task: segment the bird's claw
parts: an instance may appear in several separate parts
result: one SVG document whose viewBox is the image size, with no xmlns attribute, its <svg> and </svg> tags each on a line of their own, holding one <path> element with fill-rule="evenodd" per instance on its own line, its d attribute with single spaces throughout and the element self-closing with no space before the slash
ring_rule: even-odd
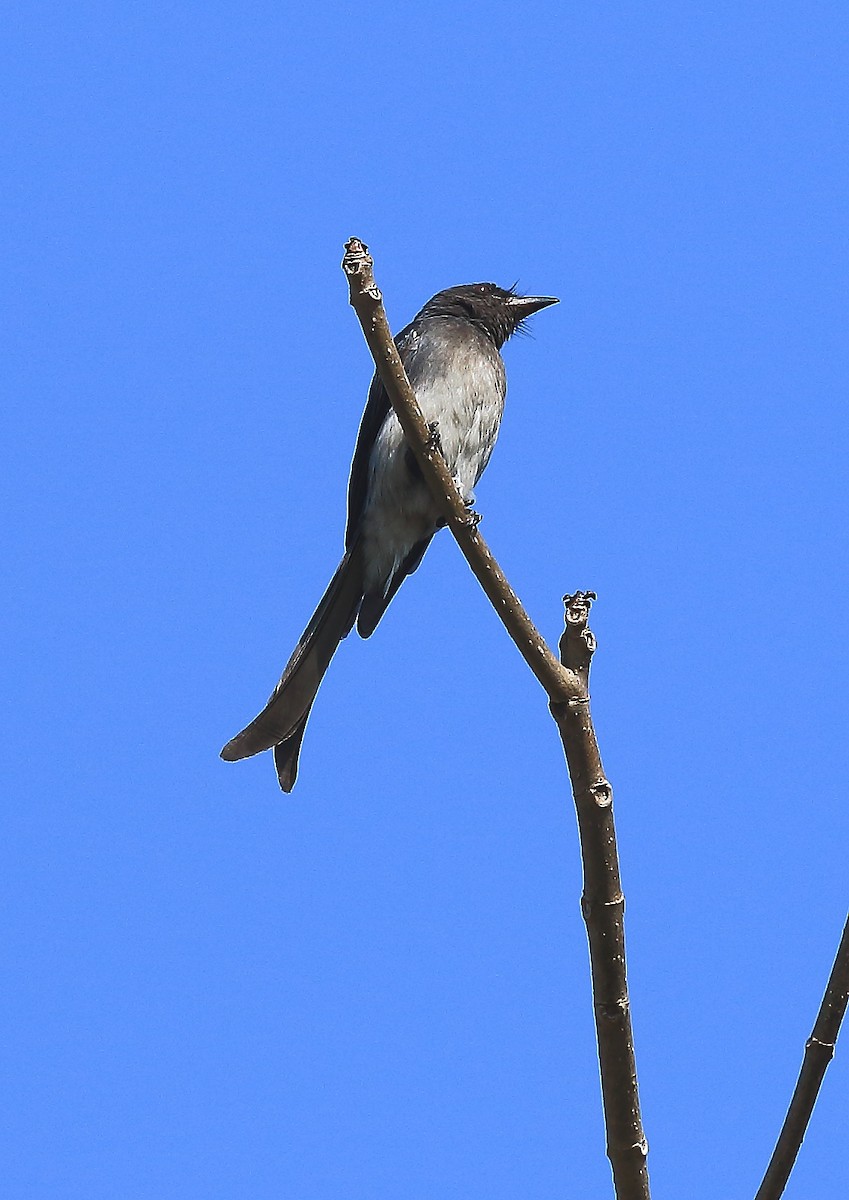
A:
<svg viewBox="0 0 849 1200">
<path fill-rule="evenodd" d="M 462 497 L 466 513 L 465 524 L 470 528 L 477 528 L 482 519 L 482 514 L 473 511 L 476 498 L 473 491 L 464 492 L 462 480 L 455 476 L 454 479 L 455 486 Z"/>
<path fill-rule="evenodd" d="M 430 451 L 438 451 L 444 458 L 440 434 L 439 433 L 439 425 L 438 421 L 428 422 L 428 439 L 427 446 Z"/>
</svg>

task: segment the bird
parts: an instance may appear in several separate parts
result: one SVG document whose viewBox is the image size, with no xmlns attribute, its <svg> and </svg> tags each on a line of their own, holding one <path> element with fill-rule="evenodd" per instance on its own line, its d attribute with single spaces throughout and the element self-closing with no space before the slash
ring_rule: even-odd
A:
<svg viewBox="0 0 849 1200">
<path fill-rule="evenodd" d="M 304 732 L 316 694 L 337 647 L 356 625 L 360 637 L 369 638 L 405 578 L 417 569 L 433 537 L 446 523 L 404 435 L 377 373 L 372 379 L 355 447 L 348 485 L 345 553 L 263 711 L 221 749 L 221 759 L 234 762 L 272 748 L 280 788 L 287 793 L 294 787 Z M 500 350 L 515 332 L 525 330 L 529 316 L 559 301 L 556 297 L 523 295 L 490 282 L 453 286 L 434 295 L 394 340 L 418 403 L 467 506 L 474 505 L 474 489 L 489 460 L 499 431 L 506 397 L 506 374 Z"/>
</svg>

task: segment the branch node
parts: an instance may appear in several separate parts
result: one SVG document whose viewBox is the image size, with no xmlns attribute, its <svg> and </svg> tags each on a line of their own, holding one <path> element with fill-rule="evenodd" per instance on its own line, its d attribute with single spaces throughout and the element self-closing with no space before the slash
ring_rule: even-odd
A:
<svg viewBox="0 0 849 1200">
<path fill-rule="evenodd" d="M 833 1056 L 835 1049 L 835 1043 L 831 1042 L 823 1041 L 812 1035 L 805 1043 L 805 1051 L 819 1048 L 827 1052 L 829 1059 Z"/>
<path fill-rule="evenodd" d="M 608 808 L 612 803 L 613 796 L 611 784 L 605 779 L 601 779 L 587 788 L 587 794 L 591 797 L 594 804 L 601 808 Z"/>
<path fill-rule="evenodd" d="M 629 1003 L 627 997 L 621 997 L 613 1001 L 600 1003 L 596 1005 L 596 1010 L 606 1021 L 617 1022 L 621 1021 L 627 1014 L 629 1010 Z"/>
<path fill-rule="evenodd" d="M 623 893 L 620 891 L 608 899 L 592 899 L 585 892 L 581 898 L 581 911 L 585 921 L 588 921 L 593 914 L 598 910 L 616 908 L 617 906 L 621 907 L 624 914 L 625 897 Z"/>
</svg>

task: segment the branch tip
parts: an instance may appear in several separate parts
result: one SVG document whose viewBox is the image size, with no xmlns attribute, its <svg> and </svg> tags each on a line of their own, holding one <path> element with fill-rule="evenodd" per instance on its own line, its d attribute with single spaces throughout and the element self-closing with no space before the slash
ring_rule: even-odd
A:
<svg viewBox="0 0 849 1200">
<path fill-rule="evenodd" d="M 355 304 L 355 299 L 366 296 L 376 304 L 383 299 L 374 279 L 373 268 L 373 260 L 368 251 L 368 246 L 359 239 L 352 237 L 345 244 L 345 252 L 342 262 L 342 268 L 349 281 L 351 305 Z"/>
<path fill-rule="evenodd" d="M 567 625 L 580 626 L 586 626 L 593 601 L 597 600 L 597 594 L 591 591 L 578 591 L 573 594 L 566 594 L 563 598 L 565 609 L 565 618 Z"/>
<path fill-rule="evenodd" d="M 589 591 L 578 591 L 572 594 L 566 594 L 563 598 L 565 609 L 564 619 L 565 627 L 559 642 L 560 661 L 562 665 L 576 673 L 581 679 L 585 688 L 587 684 L 590 662 L 597 646 L 595 635 L 587 628 L 592 602 L 597 599 L 596 593 Z"/>
<path fill-rule="evenodd" d="M 373 261 L 368 252 L 368 246 L 359 239 L 351 236 L 345 244 L 345 255 L 343 259 L 343 269 L 347 269 L 346 263 L 352 263 L 356 260 L 368 259 L 373 266 Z"/>
</svg>

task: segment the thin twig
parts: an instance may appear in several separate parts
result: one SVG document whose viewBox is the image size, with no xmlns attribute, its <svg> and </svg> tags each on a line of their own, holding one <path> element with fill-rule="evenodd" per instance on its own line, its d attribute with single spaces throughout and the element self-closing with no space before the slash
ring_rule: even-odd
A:
<svg viewBox="0 0 849 1200">
<path fill-rule="evenodd" d="M 350 301 L 360 321 L 382 383 L 425 478 L 471 568 L 513 640 L 547 694 L 566 754 L 578 819 L 584 875 L 582 909 L 587 925 L 607 1143 L 617 1200 L 649 1200 L 646 1142 L 641 1123 L 625 966 L 624 905 L 620 882 L 610 785 L 604 776 L 589 708 L 589 665 L 595 642 L 586 625 L 593 593 L 577 593 L 566 598 L 566 630 L 561 640 L 559 661 L 538 632 L 478 531 L 420 411 L 392 338 L 366 245 L 354 238 L 348 241 L 342 265 L 349 281 Z"/>
<path fill-rule="evenodd" d="M 827 1067 L 833 1056 L 837 1037 L 849 1000 L 849 916 L 847 919 L 832 970 L 812 1033 L 806 1044 L 802 1066 L 780 1134 L 762 1183 L 756 1195 L 756 1200 L 777 1200 L 783 1193 L 803 1140 Z"/>
</svg>

